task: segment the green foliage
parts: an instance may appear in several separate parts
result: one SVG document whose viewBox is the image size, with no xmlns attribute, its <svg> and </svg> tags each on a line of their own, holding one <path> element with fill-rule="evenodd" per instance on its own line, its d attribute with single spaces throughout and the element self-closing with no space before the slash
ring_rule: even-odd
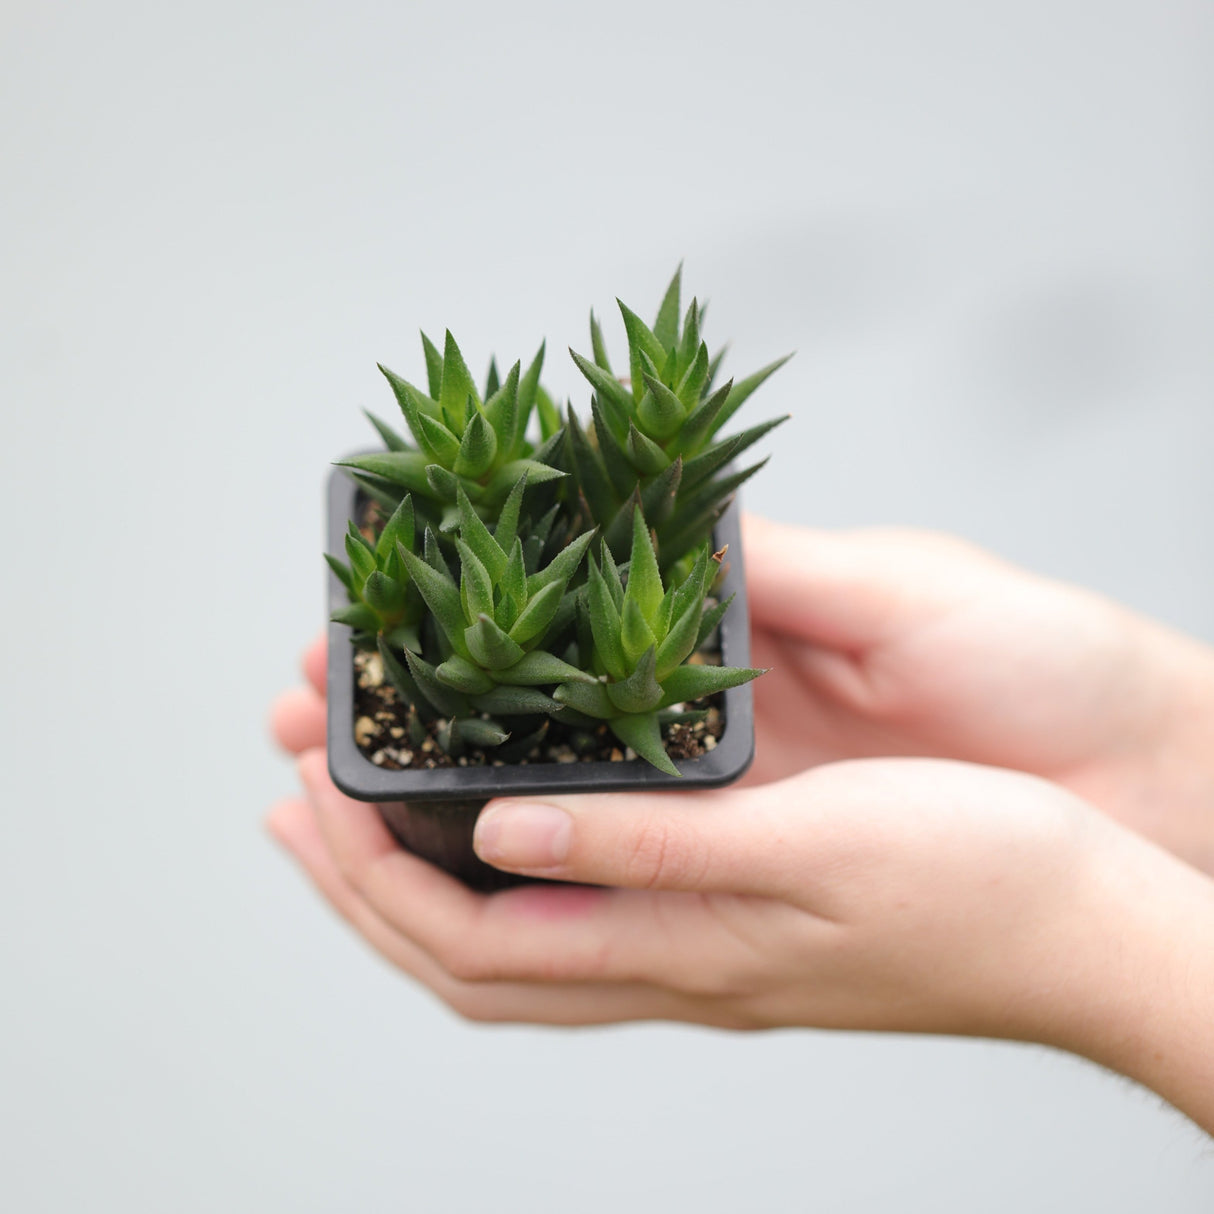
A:
<svg viewBox="0 0 1214 1214">
<path fill-rule="evenodd" d="M 685 704 L 752 679 L 762 671 L 706 665 L 699 652 L 730 606 L 713 598 L 722 553 L 712 554 L 711 530 L 738 486 L 762 464 L 734 470 L 731 462 L 785 418 L 778 418 L 722 439 L 720 432 L 744 401 L 784 360 L 741 380 L 714 387 L 721 356 L 711 356 L 700 335 L 703 312 L 696 300 L 680 315 L 681 270 L 672 279 L 651 327 L 620 303 L 628 347 L 628 380 L 615 377 L 600 326 L 591 314 L 591 358 L 572 355 L 592 389 L 588 422 L 568 408 L 563 416 L 540 384 L 544 345 L 526 369 L 517 361 L 502 375 L 493 361 L 480 391 L 454 338 L 447 332 L 442 350 L 422 334 L 426 391 L 381 366 L 404 420 L 404 431 L 368 413 L 385 449 L 343 461 L 374 510 L 360 529 L 351 522 L 342 558 L 325 557 L 350 600 L 332 619 L 351 627 L 355 644 L 380 651 L 386 676 L 406 705 L 409 737 L 415 745 L 428 736 L 451 755 L 493 747 L 505 759 L 525 756 L 554 722 L 589 731 L 605 723 L 619 740 L 657 768 L 678 775 L 661 739 L 664 723 L 696 717 Z"/>
<path fill-rule="evenodd" d="M 338 462 L 356 472 L 356 481 L 389 509 L 406 493 L 416 496 L 429 521 L 437 522 L 445 533 L 456 526 L 458 494 L 461 489 L 482 515 L 492 517 L 502 506 L 511 489 L 525 473 L 531 486 L 561 478 L 565 474 L 549 462 L 560 445 L 559 429 L 537 448 L 525 435 L 536 407 L 553 411 L 552 403 L 539 384 L 546 348 L 542 345 L 525 373 L 516 361 L 502 382 L 492 362 L 483 395 L 479 394 L 457 342 L 448 330 L 443 353 L 422 333 L 429 392 L 425 392 L 381 364 L 379 368 L 394 394 L 413 444 L 381 419 L 368 413 L 387 450 Z"/>
<path fill-rule="evenodd" d="M 765 460 L 733 472 L 727 467 L 786 418 L 787 414 L 722 438 L 720 432 L 750 395 L 791 356 L 779 359 L 742 380 L 714 387 L 724 351 L 712 356 L 701 337 L 702 309 L 694 298 L 680 322 L 681 266 L 669 284 L 652 328 L 619 300 L 628 345 L 630 382 L 617 379 L 608 362 L 601 327 L 591 313 L 592 359 L 570 350 L 575 363 L 593 389 L 591 428 L 583 429 L 570 412 L 565 460 L 593 522 L 601 527 L 616 559 L 624 559 L 630 544 L 630 521 L 638 504 L 656 532 L 662 569 L 669 569 L 692 551 L 720 517 L 737 488 L 760 468 Z"/>
<path fill-rule="evenodd" d="M 626 579 L 622 576 L 608 545 L 602 544 L 599 563 L 590 555 L 587 591 L 579 603 L 579 666 L 597 676 L 594 682 L 564 682 L 554 690 L 554 699 L 567 706 L 567 719 L 604 720 L 620 740 L 660 769 L 678 775 L 662 744 L 660 728 L 664 711 L 756 678 L 760 670 L 687 663 L 702 639 L 706 602 L 724 553 L 713 553 L 707 543 L 699 549 L 688 577 L 666 586 L 659 571 L 653 540 L 640 508 L 633 513 L 631 546 Z"/>
</svg>

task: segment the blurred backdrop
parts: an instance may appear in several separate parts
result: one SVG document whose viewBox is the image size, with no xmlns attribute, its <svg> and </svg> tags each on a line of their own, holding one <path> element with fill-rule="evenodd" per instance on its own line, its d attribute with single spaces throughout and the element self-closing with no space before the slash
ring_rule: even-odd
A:
<svg viewBox="0 0 1214 1214">
<path fill-rule="evenodd" d="M 688 292 L 710 297 L 709 338 L 733 340 L 732 368 L 748 370 L 795 347 L 799 356 L 763 390 L 762 413 L 793 412 L 747 505 L 783 520 L 818 524 L 909 523 L 957 531 L 1031 567 L 1081 581 L 1214 641 L 1214 313 L 1213 8 L 1200 0 L 1022 0 L 1017 5 L 950 2 L 553 3 L 54 3 L 6 0 L 0 59 L 1 498 L 7 539 L 3 626 L 0 1076 L 0 1190 L 11 1211 L 454 1211 L 479 1210 L 1209 1211 L 1214 1193 L 1214 1155 L 1198 1131 L 1144 1092 L 1080 1062 L 1035 1047 L 801 1032 L 739 1037 L 675 1026 L 569 1032 L 467 1026 L 356 944 L 261 833 L 262 810 L 296 783 L 266 737 L 265 710 L 322 620 L 321 491 L 329 460 L 371 436 L 358 408 L 392 412 L 375 360 L 420 377 L 419 329 L 453 328 L 479 375 L 493 350 L 513 360 L 549 340 L 548 385 L 584 396 L 565 346 L 585 347 L 592 303 L 620 346 L 614 295 L 649 313 L 680 258 Z"/>
</svg>

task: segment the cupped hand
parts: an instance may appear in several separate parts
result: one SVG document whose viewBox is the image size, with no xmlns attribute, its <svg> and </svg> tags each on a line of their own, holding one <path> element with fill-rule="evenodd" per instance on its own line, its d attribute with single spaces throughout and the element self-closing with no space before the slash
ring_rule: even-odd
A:
<svg viewBox="0 0 1214 1214">
<path fill-rule="evenodd" d="M 670 1018 L 732 1027 L 800 1025 L 978 1034 L 1058 1041 L 1071 1031 L 1070 1010 L 1086 1005 L 1108 950 L 1091 948 L 1108 921 L 1101 869 L 1119 862 L 1124 833 L 1061 789 L 1030 777 L 929 760 L 877 760 L 828 765 L 764 787 L 711 793 L 558 798 L 541 804 L 495 801 L 480 816 L 476 839 L 483 859 L 515 872 L 612 888 L 535 885 L 482 896 L 397 847 L 373 807 L 348 799 L 332 785 L 319 749 L 299 760 L 308 800 L 280 805 L 270 823 L 336 909 L 378 950 L 470 1018 L 562 1023 Z"/>
<path fill-rule="evenodd" d="M 752 517 L 745 519 L 745 550 L 752 625 L 752 663 L 773 669 L 755 684 L 757 756 L 749 781 L 760 784 L 832 759 L 882 755 L 936 756 L 1023 770 L 1058 782 L 1202 868 L 1214 872 L 1214 664 L 1211 651 L 1088 592 L 1027 573 L 952 537 L 902 530 L 829 533 L 783 526 Z"/>
</svg>

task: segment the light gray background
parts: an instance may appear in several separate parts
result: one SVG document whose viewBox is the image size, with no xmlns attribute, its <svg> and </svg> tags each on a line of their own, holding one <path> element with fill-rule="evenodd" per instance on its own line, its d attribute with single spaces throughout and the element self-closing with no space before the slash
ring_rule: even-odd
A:
<svg viewBox="0 0 1214 1214">
<path fill-rule="evenodd" d="M 294 782 L 264 733 L 265 708 L 322 618 L 320 493 L 328 459 L 369 438 L 357 407 L 392 411 L 375 360 L 421 375 L 417 328 L 456 330 L 472 362 L 527 355 L 547 335 L 553 389 L 579 389 L 564 346 L 586 344 L 585 310 L 620 295 L 649 313 L 679 257 L 739 370 L 799 349 L 754 408 L 795 413 L 748 505 L 785 520 L 834 525 L 887 521 L 946 527 L 1214 639 L 1212 96 L 1213 8 L 1196 0 L 1026 0 L 1019 3 L 601 4 L 38 3 L 8 0 L 0 56 L 3 405 L 0 492 L 6 528 L 3 635 L 3 997 L 0 1001 L 0 1203 L 14 1211 L 454 1211 L 477 1210 L 1209 1211 L 1214 1200 L 1214 1153 L 1199 1133 L 1151 1097 L 1083 1063 L 1030 1047 L 791 1032 L 741 1038 L 673 1026 L 569 1033 L 468 1027 L 372 957 L 332 918 L 260 832 L 259 815 Z"/>
</svg>

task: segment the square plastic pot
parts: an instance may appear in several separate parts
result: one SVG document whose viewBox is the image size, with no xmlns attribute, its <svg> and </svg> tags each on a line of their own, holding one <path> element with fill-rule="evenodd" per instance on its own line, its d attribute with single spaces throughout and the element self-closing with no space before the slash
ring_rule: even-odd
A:
<svg viewBox="0 0 1214 1214">
<path fill-rule="evenodd" d="M 568 793 L 678 791 L 725 786 L 739 778 L 750 766 L 755 751 L 752 689 L 750 683 L 723 692 L 724 731 L 715 748 L 702 756 L 677 762 L 679 778 L 660 771 L 643 760 L 513 764 L 391 771 L 375 765 L 358 749 L 354 736 L 354 668 L 349 627 L 330 622 L 328 634 L 328 765 L 335 786 L 354 799 L 375 803 L 386 825 L 401 845 L 481 890 L 516 883 L 517 879 L 486 865 L 472 852 L 472 832 L 479 810 L 497 796 L 554 796 Z M 714 535 L 715 547 L 730 546 L 721 596 L 737 595 L 719 630 L 723 665 L 749 666 L 749 625 L 737 501 L 718 522 Z M 340 469 L 333 469 L 328 486 L 328 551 L 341 554 L 349 519 L 357 518 L 359 489 Z M 347 605 L 346 591 L 335 575 L 328 573 L 328 598 L 330 612 Z"/>
</svg>

